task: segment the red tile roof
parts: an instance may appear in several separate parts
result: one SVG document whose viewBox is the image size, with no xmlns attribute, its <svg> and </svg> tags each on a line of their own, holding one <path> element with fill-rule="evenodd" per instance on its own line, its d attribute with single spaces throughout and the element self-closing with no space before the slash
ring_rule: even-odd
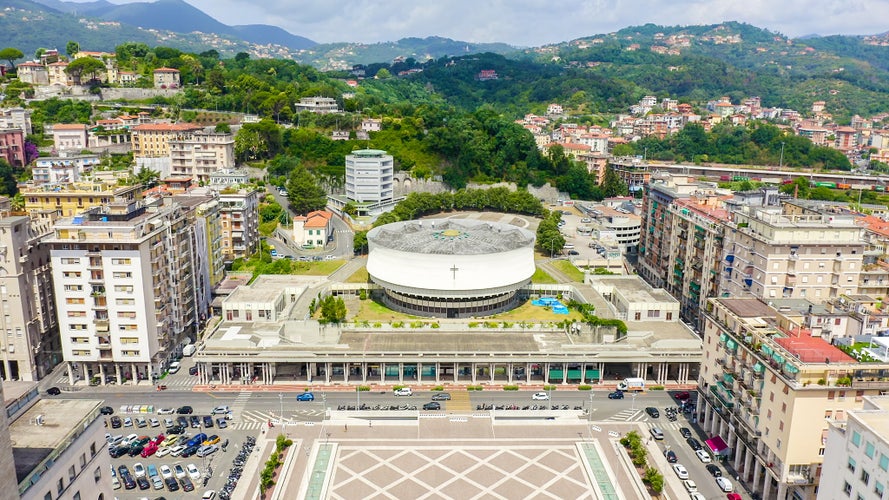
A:
<svg viewBox="0 0 889 500">
<path fill-rule="evenodd" d="M 176 69 L 164 67 L 162 67 L 154 70 L 155 73 L 179 73 L 180 71 Z"/>
<path fill-rule="evenodd" d="M 776 342 L 793 355 L 797 357 L 800 361 L 810 363 L 823 363 L 827 360 L 833 363 L 853 363 L 858 361 L 819 337 L 804 336 L 794 337 L 774 338 Z"/>
<path fill-rule="evenodd" d="M 200 125 L 189 123 L 152 123 L 150 124 L 144 124 L 138 125 L 132 129 L 138 131 L 167 131 L 169 132 L 198 130 L 204 128 Z"/>
<path fill-rule="evenodd" d="M 83 124 L 55 124 L 51 127 L 54 131 L 59 130 L 86 130 L 87 126 Z"/>
</svg>

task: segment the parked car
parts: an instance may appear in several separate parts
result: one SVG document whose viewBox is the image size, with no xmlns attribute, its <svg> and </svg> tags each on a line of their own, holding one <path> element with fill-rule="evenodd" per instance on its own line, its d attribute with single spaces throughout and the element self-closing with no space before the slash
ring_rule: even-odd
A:
<svg viewBox="0 0 889 500">
<path fill-rule="evenodd" d="M 186 472 L 184 468 L 181 464 L 175 464 L 173 468 L 173 471 L 176 478 L 180 479 L 184 477 L 186 477 Z"/>
<path fill-rule="evenodd" d="M 186 470 L 188 475 L 192 480 L 197 481 L 201 479 L 201 474 L 199 470 L 195 464 L 190 463 L 186 466 Z"/>
<path fill-rule="evenodd" d="M 201 419 L 199 416 L 195 415 L 191 415 L 190 420 L 190 426 L 193 428 L 200 428 L 201 426 Z"/>
<path fill-rule="evenodd" d="M 215 490 L 207 490 L 209 491 L 205 491 L 201 498 L 201 500 L 212 500 L 216 497 L 216 493 Z"/>
<path fill-rule="evenodd" d="M 160 466 L 159 470 L 161 475 L 164 479 L 172 478 L 173 476 L 173 472 L 171 468 L 167 465 L 165 464 Z"/>
<path fill-rule="evenodd" d="M 208 436 L 204 433 L 198 433 L 198 434 L 191 438 L 190 438 L 186 444 L 188 446 L 200 445 L 202 444 L 204 440 L 206 440 Z"/>
<path fill-rule="evenodd" d="M 134 457 L 141 454 L 144 448 L 142 445 L 136 444 L 134 444 L 130 446 L 130 448 L 128 454 L 130 457 Z"/>
<path fill-rule="evenodd" d="M 183 427 L 178 425 L 173 425 L 175 426 L 170 427 L 167 431 L 168 434 L 177 435 L 184 433 L 184 429 Z"/>
<path fill-rule="evenodd" d="M 129 446 L 118 446 L 114 447 L 109 447 L 109 455 L 113 458 L 118 458 L 122 456 L 127 454 L 129 450 Z"/>
<path fill-rule="evenodd" d="M 181 415 L 177 417 L 176 422 L 179 426 L 188 428 L 187 427 L 189 426 L 189 422 L 188 418 L 183 415 Z"/>
<path fill-rule="evenodd" d="M 645 411 L 651 418 L 659 418 L 659 412 L 657 408 L 651 407 L 647 407 L 646 406 Z"/>
<path fill-rule="evenodd" d="M 670 450 L 666 450 L 665 452 L 665 456 L 668 462 L 668 463 L 672 463 L 674 464 L 678 462 L 678 459 L 674 451 Z"/>
<path fill-rule="evenodd" d="M 231 410 L 229 406 L 228 406 L 222 405 L 224 406 L 218 406 L 214 408 L 211 412 L 211 415 L 217 415 L 229 413 Z"/>
<path fill-rule="evenodd" d="M 147 490 L 151 488 L 151 485 L 149 481 L 146 477 L 137 477 L 136 480 L 137 486 L 138 486 L 140 490 Z"/>
<path fill-rule="evenodd" d="M 228 427 L 227 421 L 223 418 L 218 418 L 216 419 L 217 427 L 220 429 L 224 429 Z"/>
<path fill-rule="evenodd" d="M 426 403 L 422 406 L 423 410 L 439 410 L 441 409 L 441 405 L 438 401 L 434 401 Z"/>
<path fill-rule="evenodd" d="M 726 496 L 727 500 L 742 500 L 742 498 L 740 494 L 736 493 L 728 493 Z"/>
<path fill-rule="evenodd" d="M 711 462 L 711 458 L 709 454 L 705 450 L 701 449 L 700 450 L 696 450 L 695 453 L 699 459 L 702 463 L 709 463 Z"/>
<path fill-rule="evenodd" d="M 180 483 L 184 492 L 190 492 L 194 490 L 194 486 L 192 482 L 188 477 L 184 477 L 179 480 Z"/>
<path fill-rule="evenodd" d="M 394 395 L 397 396 L 412 396 L 412 390 L 408 387 L 403 387 L 394 390 Z"/>
<path fill-rule="evenodd" d="M 57 387 L 50 387 L 46 392 L 47 394 L 52 396 L 56 396 L 61 394 L 61 390 Z"/>
<path fill-rule="evenodd" d="M 206 446 L 203 446 L 197 450 L 196 456 L 200 457 L 204 457 L 209 455 L 218 451 L 218 447 L 215 445 L 210 445 Z"/>
<path fill-rule="evenodd" d="M 678 478 L 684 480 L 689 478 L 689 474 L 686 468 L 682 464 L 676 463 L 672 467 Z"/>
<path fill-rule="evenodd" d="M 450 393 L 442 392 L 441 393 L 437 393 L 432 395 L 431 400 L 434 401 L 447 401 L 451 400 L 451 396 Z"/>
<path fill-rule="evenodd" d="M 176 411 L 172 408 L 162 408 L 157 411 L 158 415 L 168 415 L 176 413 L 174 412 Z"/>
<path fill-rule="evenodd" d="M 702 450 L 702 446 L 699 441 L 692 437 L 690 437 L 686 439 L 687 444 L 695 451 Z"/>
<path fill-rule="evenodd" d="M 164 448 L 159 448 L 155 454 L 155 457 L 160 458 L 170 454 L 174 447 L 162 447 Z"/>
<path fill-rule="evenodd" d="M 153 417 L 149 419 L 149 425 L 153 428 L 159 427 L 160 425 L 160 423 L 158 419 Z"/>
<path fill-rule="evenodd" d="M 206 428 L 211 428 L 214 426 L 213 419 L 212 417 L 208 415 L 203 417 L 203 426 Z"/>
<path fill-rule="evenodd" d="M 175 478 L 171 477 L 164 480 L 167 487 L 170 492 L 174 492 L 179 490 L 180 487 Z"/>
<path fill-rule="evenodd" d="M 131 417 L 125 417 L 123 421 L 123 426 L 126 427 L 132 427 L 133 425 L 133 421 Z"/>
<path fill-rule="evenodd" d="M 718 466 L 715 465 L 711 463 L 706 465 L 707 470 L 714 478 L 721 477 L 722 473 Z"/>
<path fill-rule="evenodd" d="M 679 430 L 680 433 L 683 438 L 687 439 L 692 437 L 692 433 L 689 429 L 685 427 L 681 427 Z"/>
<path fill-rule="evenodd" d="M 715 480 L 720 489 L 724 492 L 733 492 L 733 486 L 732 482 L 728 479 L 724 477 L 717 477 Z"/>
<path fill-rule="evenodd" d="M 683 481 L 683 485 L 688 492 L 690 493 L 695 492 L 697 491 L 697 487 L 695 482 L 694 481 L 689 479 L 690 480 L 685 480 Z"/>
<path fill-rule="evenodd" d="M 133 473 L 137 478 L 139 477 L 143 477 L 146 475 L 146 471 L 144 466 L 142 463 L 138 462 L 133 465 Z"/>
<path fill-rule="evenodd" d="M 111 415 L 114 413 L 114 409 L 109 406 L 105 406 L 100 409 L 100 413 L 103 415 Z"/>
<path fill-rule="evenodd" d="M 195 446 L 190 446 L 180 453 L 180 457 L 187 458 L 193 455 L 200 449 L 200 445 L 193 445 Z"/>
<path fill-rule="evenodd" d="M 178 372 L 181 368 L 181 364 L 179 361 L 175 361 L 170 364 L 168 371 L 170 374 L 174 374 Z"/>
<path fill-rule="evenodd" d="M 160 490 L 164 488 L 164 483 L 162 479 L 158 476 L 155 476 L 150 478 L 152 485 L 155 490 Z"/>
<path fill-rule="evenodd" d="M 305 393 L 298 394 L 296 398 L 297 401 L 314 401 L 315 398 L 313 393 L 311 392 L 303 392 Z"/>
<path fill-rule="evenodd" d="M 685 401 L 689 399 L 691 394 L 687 391 L 681 391 L 673 394 L 674 398 L 679 401 Z"/>
<path fill-rule="evenodd" d="M 550 398 L 548 393 L 546 392 L 537 392 L 532 395 L 532 400 L 549 400 Z"/>
<path fill-rule="evenodd" d="M 185 405 L 177 409 L 176 413 L 180 415 L 192 414 L 194 409 L 190 406 Z"/>
<path fill-rule="evenodd" d="M 205 446 L 216 444 L 220 442 L 220 440 L 219 436 L 214 434 L 215 435 L 211 435 L 201 443 Z"/>
<path fill-rule="evenodd" d="M 169 453 L 171 456 L 176 457 L 180 456 L 182 452 L 186 450 L 189 447 L 185 445 L 177 445 L 171 449 Z"/>
<path fill-rule="evenodd" d="M 141 457 L 146 458 L 155 454 L 158 450 L 158 446 L 153 442 L 146 445 L 143 449 L 141 453 L 140 452 Z"/>
<path fill-rule="evenodd" d="M 122 420 L 117 416 L 112 416 L 110 419 L 111 427 L 115 429 L 123 427 L 122 426 Z"/>
<path fill-rule="evenodd" d="M 608 394 L 608 398 L 611 399 L 624 399 L 624 395 L 623 391 L 618 390 Z"/>
</svg>

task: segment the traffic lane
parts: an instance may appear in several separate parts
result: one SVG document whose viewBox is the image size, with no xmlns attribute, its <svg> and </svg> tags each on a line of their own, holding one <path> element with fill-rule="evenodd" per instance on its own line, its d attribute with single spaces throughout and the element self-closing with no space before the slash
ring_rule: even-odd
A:
<svg viewBox="0 0 889 500">
<path fill-rule="evenodd" d="M 659 419 L 649 419 L 650 425 L 659 427 L 664 433 L 665 439 L 658 444 L 662 454 L 668 449 L 677 454 L 678 463 L 682 464 L 688 470 L 689 478 L 696 482 L 699 491 L 708 498 L 718 498 L 726 494 L 717 486 L 715 479 L 706 469 L 706 463 L 701 462 L 694 451 L 682 436 L 678 429 L 674 429 L 671 422 L 662 415 Z M 685 418 L 679 417 L 677 422 L 691 431 L 693 435 L 708 452 L 707 445 L 702 438 L 696 425 Z M 662 471 L 665 475 L 675 475 L 671 463 L 670 470 Z M 729 477 L 724 468 L 714 460 L 713 463 L 720 467 L 722 474 Z M 734 478 L 730 478 L 734 484 Z M 714 456 L 710 455 L 712 460 Z"/>
</svg>

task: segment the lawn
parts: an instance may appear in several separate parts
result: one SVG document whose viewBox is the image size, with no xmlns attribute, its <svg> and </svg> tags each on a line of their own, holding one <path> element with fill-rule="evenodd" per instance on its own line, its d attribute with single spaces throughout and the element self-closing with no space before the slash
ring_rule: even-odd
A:
<svg viewBox="0 0 889 500">
<path fill-rule="evenodd" d="M 555 279 L 543 270 L 537 267 L 530 281 L 534 284 L 556 284 L 557 282 Z"/>
<path fill-rule="evenodd" d="M 366 267 L 362 267 L 344 281 L 347 283 L 367 283 L 369 280 L 369 274 Z"/>
<path fill-rule="evenodd" d="M 414 319 L 419 317 L 392 310 L 381 304 L 370 299 L 359 301 L 360 309 L 358 313 L 355 317 L 350 319 L 352 321 L 394 321 Z"/>
<path fill-rule="evenodd" d="M 566 260 L 558 260 L 551 262 L 553 266 L 566 275 L 571 278 L 572 281 L 582 283 L 584 280 L 584 272 L 575 267 L 570 261 Z"/>
<path fill-rule="evenodd" d="M 543 322 L 569 320 L 583 320 L 582 316 L 578 311 L 570 310 L 568 315 L 561 314 L 557 314 L 545 307 L 537 306 L 532 305 L 530 300 L 517 308 L 491 317 L 493 319 L 508 321 L 518 321 Z"/>
</svg>

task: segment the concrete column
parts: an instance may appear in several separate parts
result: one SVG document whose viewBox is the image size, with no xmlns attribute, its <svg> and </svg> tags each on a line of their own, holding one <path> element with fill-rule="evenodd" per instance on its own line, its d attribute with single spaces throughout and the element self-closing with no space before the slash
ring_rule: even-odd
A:
<svg viewBox="0 0 889 500">
<path fill-rule="evenodd" d="M 438 385 L 440 382 L 440 373 L 441 363 L 437 362 L 435 364 L 435 383 Z"/>
<path fill-rule="evenodd" d="M 604 362 L 600 362 L 602 363 L 599 363 L 599 381 L 600 385 L 603 382 L 604 378 L 605 371 L 606 365 Z"/>
<path fill-rule="evenodd" d="M 399 362 L 399 383 L 403 384 L 404 380 L 404 363 Z"/>
<path fill-rule="evenodd" d="M 787 487 L 786 483 L 782 482 L 778 482 L 777 493 L 777 499 L 780 500 L 786 500 L 787 492 Z"/>
<path fill-rule="evenodd" d="M 585 363 L 581 363 L 580 368 L 580 375 L 581 375 L 579 384 L 583 385 L 586 383 L 585 380 L 586 365 Z"/>
<path fill-rule="evenodd" d="M 307 368 L 307 381 L 308 383 L 312 383 L 314 376 L 314 375 L 316 368 L 316 363 L 314 362 L 309 362 Z"/>
<path fill-rule="evenodd" d="M 361 380 L 362 384 L 366 384 L 367 380 L 367 374 L 369 369 L 368 364 L 369 363 L 363 362 L 359 365 L 361 365 Z"/>
<path fill-rule="evenodd" d="M 733 467 L 736 471 L 740 471 L 741 461 L 742 456 L 745 449 L 743 446 L 742 441 L 738 434 L 735 439 L 735 458 Z"/>
<path fill-rule="evenodd" d="M 148 381 L 153 384 L 153 371 L 151 363 L 148 363 L 146 367 L 146 376 Z"/>
<path fill-rule="evenodd" d="M 530 384 L 531 380 L 531 370 L 532 364 L 530 363 L 526 363 L 525 366 L 525 378 L 526 378 L 525 382 L 526 384 Z"/>
<path fill-rule="evenodd" d="M 380 365 L 380 383 L 382 384 L 385 382 L 386 364 L 381 362 Z"/>
<path fill-rule="evenodd" d="M 100 385 L 103 385 L 102 386 L 106 385 L 105 380 L 105 372 L 104 367 L 105 369 L 104 363 L 99 363 L 99 369 Z"/>
<path fill-rule="evenodd" d="M 495 376 L 495 372 L 496 364 L 494 363 L 490 363 L 489 366 L 489 381 L 492 385 L 494 382 Z"/>
<path fill-rule="evenodd" d="M 454 365 L 453 376 L 453 382 L 456 383 L 458 382 L 459 372 L 459 363 L 455 361 Z"/>
<path fill-rule="evenodd" d="M 549 373 L 550 365 L 547 361 L 547 363 L 544 363 L 544 382 L 545 384 L 549 384 Z"/>
<path fill-rule="evenodd" d="M 507 383 L 511 386 L 513 382 L 514 370 L 514 364 L 512 363 L 507 363 L 506 369 L 507 371 Z"/>
<path fill-rule="evenodd" d="M 470 364 L 471 370 L 471 378 L 472 384 L 476 384 L 477 380 L 477 364 L 473 362 L 473 363 Z"/>
<path fill-rule="evenodd" d="M 754 469 L 753 470 L 753 475 L 752 488 L 754 492 L 758 491 L 760 486 L 762 466 L 758 462 L 754 462 L 753 465 Z"/>
<path fill-rule="evenodd" d="M 121 375 L 120 366 L 118 363 L 115 363 L 115 372 L 117 383 L 117 384 L 121 384 L 123 383 L 123 379 Z M 72 382 L 73 384 L 73 380 L 72 378 Z"/>
<path fill-rule="evenodd" d="M 351 369 L 351 363 L 346 362 L 345 364 L 344 362 L 344 372 L 343 370 L 344 376 L 344 384 L 348 384 L 349 380 L 349 376 Z"/>
<path fill-rule="evenodd" d="M 332 363 L 330 362 L 326 362 L 325 365 L 325 384 L 330 384 L 331 379 L 332 367 Z"/>
<path fill-rule="evenodd" d="M 744 447 L 745 456 L 744 461 L 743 475 L 741 476 L 745 483 L 748 482 L 748 478 L 751 470 L 753 458 L 754 455 L 752 450 L 748 448 Z"/>
<path fill-rule="evenodd" d="M 567 384 L 567 377 L 568 363 L 561 363 L 563 378 L 561 382 L 563 385 Z"/>
<path fill-rule="evenodd" d="M 766 470 L 764 474 L 764 484 L 762 490 L 762 500 L 771 500 L 771 486 L 772 478 L 770 473 Z"/>
</svg>

